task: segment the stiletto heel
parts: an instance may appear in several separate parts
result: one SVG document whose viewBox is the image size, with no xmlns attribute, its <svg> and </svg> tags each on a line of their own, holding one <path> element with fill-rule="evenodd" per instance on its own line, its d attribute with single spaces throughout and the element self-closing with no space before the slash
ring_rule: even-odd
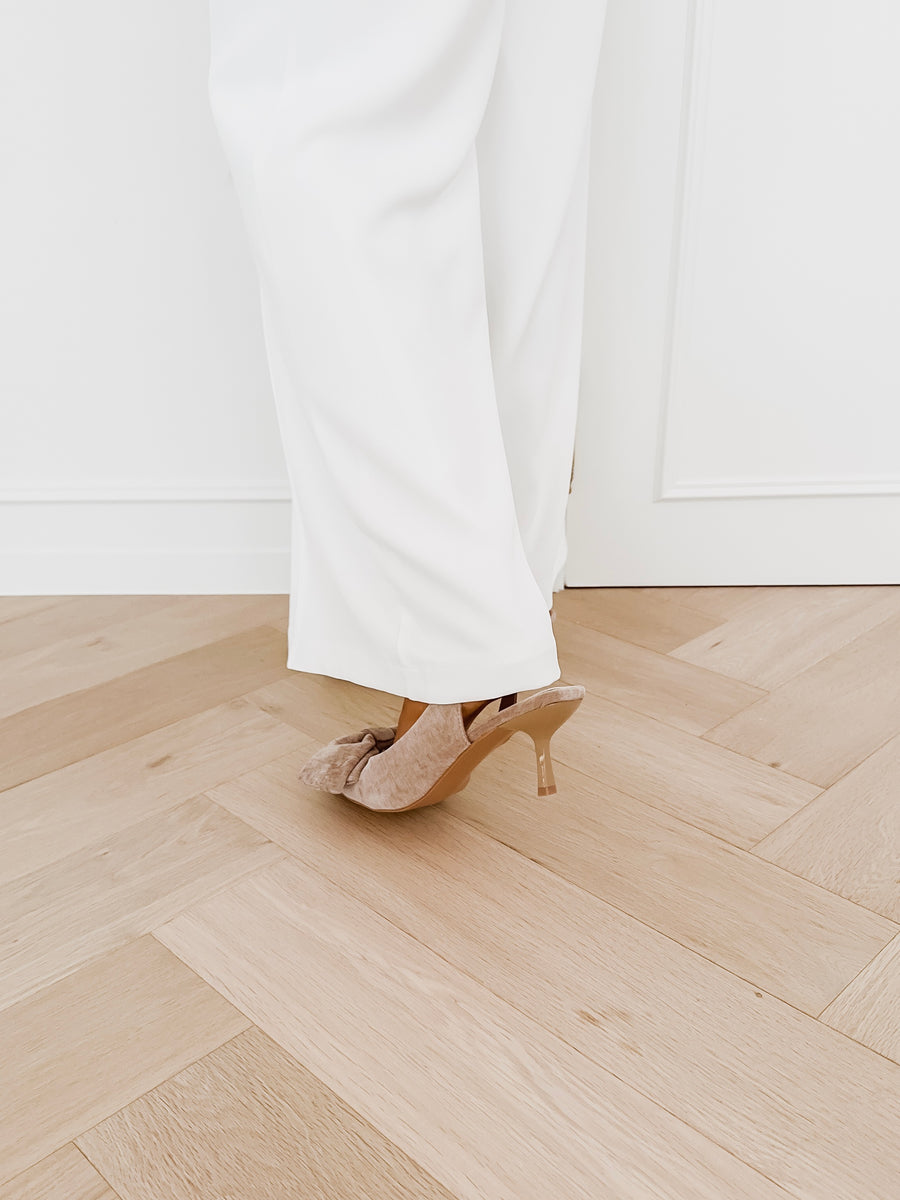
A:
<svg viewBox="0 0 900 1200">
<path fill-rule="evenodd" d="M 581 702 L 580 698 L 560 699 L 559 701 L 532 710 L 523 716 L 517 726 L 526 730 L 533 740 L 536 758 L 537 774 L 537 796 L 546 796 L 556 794 L 557 788 L 554 776 L 550 747 L 552 735 L 572 714 Z"/>
<path fill-rule="evenodd" d="M 533 739 L 536 756 L 537 774 L 537 796 L 549 796 L 557 792 L 550 753 L 550 737 L 545 734 L 535 734 Z"/>
<path fill-rule="evenodd" d="M 551 735 L 576 711 L 586 692 L 581 684 L 545 687 L 518 702 L 516 692 L 501 697 L 500 711 L 486 719 L 476 720 L 488 701 L 464 720 L 461 702 L 429 704 L 413 724 L 398 740 L 395 727 L 368 727 L 357 734 L 337 738 L 316 752 L 300 771 L 299 778 L 308 785 L 341 795 L 371 810 L 399 812 L 435 804 L 464 789 L 475 766 L 493 750 L 521 730 L 531 736 L 536 754 L 538 796 L 550 796 L 557 792 L 550 751 Z"/>
</svg>

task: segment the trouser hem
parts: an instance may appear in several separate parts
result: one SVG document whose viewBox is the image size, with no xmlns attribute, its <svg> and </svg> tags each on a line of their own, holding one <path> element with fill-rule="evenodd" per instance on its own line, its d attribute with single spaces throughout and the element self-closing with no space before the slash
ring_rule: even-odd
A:
<svg viewBox="0 0 900 1200">
<path fill-rule="evenodd" d="M 487 663 L 483 660 L 423 665 L 412 668 L 368 660 L 360 655 L 351 659 L 332 654 L 315 655 L 305 651 L 296 651 L 288 654 L 286 665 L 290 670 L 326 675 L 402 697 L 429 703 L 444 703 L 492 698 L 513 692 L 535 689 L 554 683 L 561 676 L 555 646 L 532 657 L 509 662 Z"/>
</svg>

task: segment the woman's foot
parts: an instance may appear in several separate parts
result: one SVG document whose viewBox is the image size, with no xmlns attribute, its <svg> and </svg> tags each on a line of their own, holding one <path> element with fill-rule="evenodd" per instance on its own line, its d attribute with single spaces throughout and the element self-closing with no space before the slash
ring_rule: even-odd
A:
<svg viewBox="0 0 900 1200">
<path fill-rule="evenodd" d="M 305 785 L 343 796 L 367 809 L 380 812 L 401 812 L 438 803 L 465 788 L 474 767 L 493 749 L 505 743 L 517 731 L 527 732 L 534 743 L 538 797 L 556 793 L 550 749 L 551 735 L 570 717 L 584 698 L 585 690 L 580 684 L 544 687 L 521 701 L 515 701 L 516 692 L 500 698 L 512 701 L 491 718 L 478 722 L 474 735 L 461 727 L 463 702 L 429 703 L 398 744 L 395 727 L 367 727 L 355 734 L 341 735 L 317 750 L 297 775 Z"/>
</svg>

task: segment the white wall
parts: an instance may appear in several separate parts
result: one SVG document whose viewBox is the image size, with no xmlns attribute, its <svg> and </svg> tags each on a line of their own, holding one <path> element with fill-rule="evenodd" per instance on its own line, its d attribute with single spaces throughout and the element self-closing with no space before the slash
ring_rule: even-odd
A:
<svg viewBox="0 0 900 1200">
<path fill-rule="evenodd" d="M 289 585 L 289 494 L 256 307 L 255 277 L 223 155 L 206 104 L 207 10 L 205 0 L 11 0 L 0 7 L 0 569 L 0 594 L 132 592 L 286 592 Z"/>
</svg>

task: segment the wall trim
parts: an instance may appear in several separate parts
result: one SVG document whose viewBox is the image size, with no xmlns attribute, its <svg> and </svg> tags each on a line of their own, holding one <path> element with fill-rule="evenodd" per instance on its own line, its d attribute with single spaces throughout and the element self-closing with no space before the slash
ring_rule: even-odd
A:
<svg viewBox="0 0 900 1200">
<path fill-rule="evenodd" d="M 33 550 L 10 550 L 0 554 L 0 594 L 8 596 L 85 595 L 289 594 L 291 585 L 291 553 L 289 545 L 267 549 L 237 547 L 233 549 L 179 548 L 174 549 L 142 548 L 44 548 Z"/>
<path fill-rule="evenodd" d="M 665 482 L 666 451 L 671 399 L 676 366 L 675 345 L 682 322 L 681 316 L 687 287 L 688 243 L 692 237 L 686 197 L 692 189 L 699 156 L 697 145 L 698 95 L 702 90 L 705 98 L 706 72 L 711 61 L 711 0 L 687 0 L 685 38 L 674 201 L 674 209 L 664 332 L 653 493 L 653 501 L 671 498 L 678 485 Z"/>
<path fill-rule="evenodd" d="M 666 478 L 666 452 L 672 400 L 678 368 L 677 342 L 689 303 L 693 281 L 691 249 L 696 235 L 690 201 L 696 182 L 702 174 L 703 124 L 708 107 L 708 73 L 712 59 L 715 0 L 688 0 L 675 198 L 675 208 L 667 306 L 653 498 L 655 502 L 671 500 L 845 495 L 900 495 L 900 477 L 851 477 L 843 479 L 811 478 Z"/>
<path fill-rule="evenodd" d="M 837 480 L 797 479 L 736 479 L 683 481 L 670 485 L 654 498 L 661 501 L 700 498 L 738 498 L 799 496 L 900 495 L 900 478 L 864 478 Z"/>
<path fill-rule="evenodd" d="M 278 502 L 291 500 L 289 484 L 264 480 L 235 481 L 231 480 L 197 482 L 183 480 L 164 483 L 149 481 L 99 481 L 95 483 L 49 482 L 0 487 L 0 503 L 63 503 L 192 502 L 249 501 Z"/>
</svg>

